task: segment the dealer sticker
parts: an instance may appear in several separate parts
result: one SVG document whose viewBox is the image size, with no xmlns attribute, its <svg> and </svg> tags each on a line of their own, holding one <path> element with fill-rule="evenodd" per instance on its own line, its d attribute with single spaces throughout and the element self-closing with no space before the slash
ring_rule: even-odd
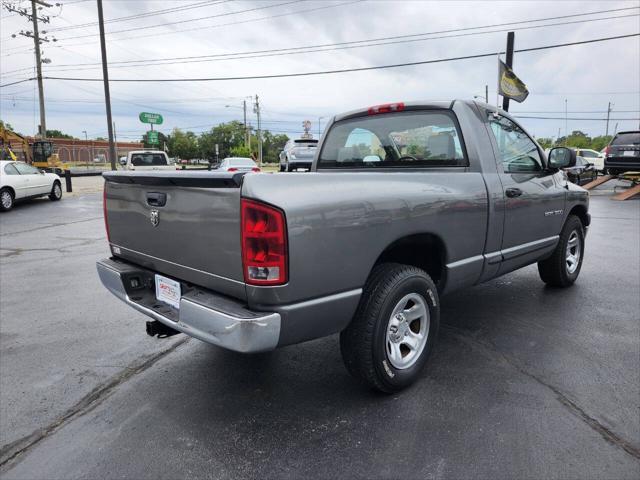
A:
<svg viewBox="0 0 640 480">
<path fill-rule="evenodd" d="M 181 290 L 180 283 L 176 281 L 160 275 L 155 275 L 156 294 L 156 298 L 161 301 L 178 309 L 180 306 Z"/>
</svg>

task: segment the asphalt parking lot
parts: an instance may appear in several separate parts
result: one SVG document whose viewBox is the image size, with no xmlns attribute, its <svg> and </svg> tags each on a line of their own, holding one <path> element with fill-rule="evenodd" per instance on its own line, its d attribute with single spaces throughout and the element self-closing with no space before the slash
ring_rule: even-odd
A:
<svg viewBox="0 0 640 480">
<path fill-rule="evenodd" d="M 94 262 L 108 255 L 99 193 L 83 193 L 56 203 L 37 199 L 0 216 L 0 475 L 4 478 L 335 478 L 594 478 L 638 479 L 640 470 L 640 200 L 613 202 L 605 195 L 591 196 L 592 219 L 581 276 L 575 286 L 566 290 L 549 289 L 539 280 L 536 268 L 532 266 L 486 284 L 443 298 L 441 339 L 420 382 L 400 395 L 385 396 L 366 391 L 353 382 L 341 363 L 337 335 L 253 357 L 235 354 L 180 335 L 163 340 L 149 338 L 144 331 L 144 316 L 129 309 L 99 285 Z"/>
</svg>

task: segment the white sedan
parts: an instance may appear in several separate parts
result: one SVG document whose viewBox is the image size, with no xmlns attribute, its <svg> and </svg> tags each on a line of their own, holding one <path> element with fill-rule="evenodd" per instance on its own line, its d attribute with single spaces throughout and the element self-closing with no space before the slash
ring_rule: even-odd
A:
<svg viewBox="0 0 640 480">
<path fill-rule="evenodd" d="M 44 196 L 49 196 L 50 200 L 57 201 L 62 198 L 61 178 L 57 175 L 52 173 L 46 173 L 34 167 L 23 162 L 13 161 L 0 161 L 0 211 L 6 211 L 11 209 L 16 201 Z"/>
</svg>

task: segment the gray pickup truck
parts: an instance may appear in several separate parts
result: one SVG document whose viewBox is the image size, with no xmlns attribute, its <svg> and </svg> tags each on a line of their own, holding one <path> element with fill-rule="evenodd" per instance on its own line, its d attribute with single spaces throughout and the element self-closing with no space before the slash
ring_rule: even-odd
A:
<svg viewBox="0 0 640 480">
<path fill-rule="evenodd" d="M 386 104 L 338 115 L 327 126 L 309 174 L 283 174 L 208 172 L 105 172 L 104 217 L 112 257 L 96 264 L 103 284 L 120 299 L 154 320 L 147 322 L 147 333 L 164 337 L 181 332 L 210 343 L 241 352 L 265 351 L 338 333 L 346 369 L 372 387 L 388 393 L 402 389 L 418 378 L 436 341 L 442 295 L 469 287 L 537 262 L 541 279 L 551 287 L 569 287 L 578 277 L 584 255 L 585 235 L 590 222 L 587 191 L 568 182 L 562 169 L 575 164 L 575 152 L 565 148 L 551 149 L 548 159 L 535 141 L 506 113 L 481 103 L 457 100 L 450 102 Z"/>
</svg>

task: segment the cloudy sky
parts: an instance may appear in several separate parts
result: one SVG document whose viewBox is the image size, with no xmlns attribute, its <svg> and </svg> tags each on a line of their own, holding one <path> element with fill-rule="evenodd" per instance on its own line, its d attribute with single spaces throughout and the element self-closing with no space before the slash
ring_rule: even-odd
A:
<svg viewBox="0 0 640 480">
<path fill-rule="evenodd" d="M 507 30 L 514 30 L 516 50 L 640 32 L 640 1 L 430 2 L 426 1 L 342 0 L 104 0 L 110 78 L 137 80 L 111 83 L 112 107 L 119 140 L 137 140 L 146 129 L 138 119 L 139 111 L 161 112 L 165 121 L 160 130 L 169 133 L 173 126 L 200 132 L 222 122 L 242 118 L 242 100 L 258 94 L 263 108 L 264 128 L 294 136 L 300 132 L 302 120 L 312 120 L 315 130 L 335 113 L 380 103 L 423 99 L 444 100 L 482 96 L 488 84 L 490 104 L 496 101 L 497 60 L 495 56 L 379 70 L 300 77 L 179 83 L 139 82 L 144 79 L 245 77 L 359 68 L 484 54 L 504 50 Z M 514 71 L 528 86 L 531 96 L 522 104 L 512 104 L 512 110 L 532 134 L 542 137 L 565 135 L 565 98 L 569 131 L 580 129 L 591 135 L 604 135 L 607 104 L 613 102 L 610 130 L 638 129 L 640 113 L 640 36 L 616 40 L 515 54 Z M 44 76 L 102 79 L 96 0 L 58 0 L 62 4 L 40 11 L 50 16 L 50 23 L 40 27 L 52 41 L 43 45 L 43 56 L 51 61 L 44 66 Z M 46 79 L 44 83 L 48 129 L 58 129 L 79 137 L 107 136 L 103 87 L 100 82 Z M 0 85 L 34 77 L 33 40 L 15 34 L 32 29 L 29 21 L 3 7 L 0 22 Z M 35 133 L 39 121 L 36 82 L 28 81 L 1 88 L 0 118 L 27 135 Z M 13 7 L 31 7 L 28 0 L 1 0 Z M 249 122 L 257 123 L 252 108 L 248 108 Z"/>
</svg>

